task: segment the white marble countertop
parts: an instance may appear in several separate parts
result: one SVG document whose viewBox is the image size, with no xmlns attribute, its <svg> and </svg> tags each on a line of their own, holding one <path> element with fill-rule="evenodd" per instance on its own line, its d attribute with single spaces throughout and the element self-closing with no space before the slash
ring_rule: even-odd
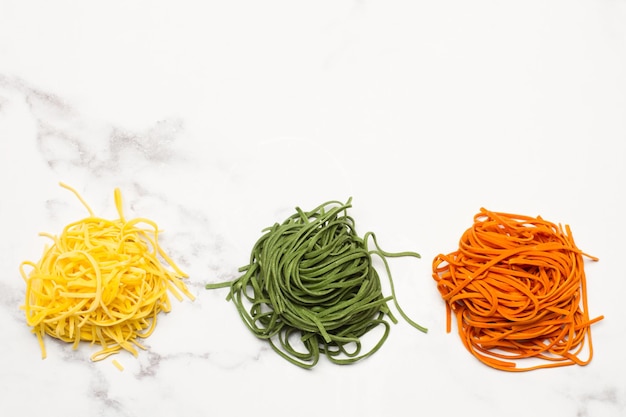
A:
<svg viewBox="0 0 626 417">
<path fill-rule="evenodd" d="M 0 154 L 1 190 L 0 325 L 4 339 L 0 346 L 0 415 L 93 416 L 237 415 L 310 416 L 438 415 L 616 417 L 626 415 L 623 350 L 626 322 L 619 296 L 626 291 L 623 261 L 626 164 L 626 7 L 625 1 L 429 2 L 365 1 L 306 2 L 180 2 L 114 1 L 93 6 L 84 2 L 0 1 Z M 423 258 L 390 260 L 399 302 L 410 317 L 430 330 L 424 335 L 400 320 L 379 352 L 355 365 L 339 366 L 322 359 L 313 370 L 303 370 L 283 360 L 245 328 L 224 290 L 205 290 L 205 284 L 235 278 L 263 229 L 291 214 L 296 206 L 311 208 L 327 200 L 348 200 L 359 232 L 375 231 L 384 250 L 417 250 Z M 463 347 L 456 333 L 445 332 L 445 307 L 430 273 L 433 256 L 452 251 L 479 208 L 533 215 L 570 225 L 579 248 L 601 260 L 586 264 L 590 315 L 606 317 L 592 327 L 595 354 L 591 364 L 511 374 L 478 363 Z M 37 260 L 46 241 L 38 232 L 59 233 L 65 225 L 86 215 L 84 207 L 59 182 L 72 185 L 101 217 L 116 217 L 112 189 L 120 187 L 127 215 L 151 218 L 162 228 L 161 245 L 187 274 L 195 300 L 173 301 L 171 313 L 160 315 L 156 329 L 137 358 L 123 351 L 115 357 L 125 368 L 121 372 L 108 360 L 90 362 L 90 345 L 72 346 L 46 338 L 46 360 L 20 309 L 26 289 L 18 269 L 22 260 Z"/>
</svg>

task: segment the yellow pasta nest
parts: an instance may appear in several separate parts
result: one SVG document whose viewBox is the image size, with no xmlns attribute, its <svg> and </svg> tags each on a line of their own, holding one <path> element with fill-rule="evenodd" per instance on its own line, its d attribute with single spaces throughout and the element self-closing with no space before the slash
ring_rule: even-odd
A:
<svg viewBox="0 0 626 417">
<path fill-rule="evenodd" d="M 114 191 L 115 202 L 120 218 L 114 221 L 96 217 L 91 209 L 74 189 L 61 183 L 62 187 L 72 191 L 89 211 L 89 217 L 67 225 L 58 237 L 45 233 L 39 234 L 51 239 L 54 244 L 45 247 L 42 257 L 38 262 L 24 261 L 20 266 L 20 272 L 26 283 L 25 304 L 21 307 L 25 311 L 26 321 L 37 337 L 42 351 L 42 358 L 46 357 L 44 339 L 45 335 L 73 344 L 75 350 L 81 341 L 99 345 L 101 349 L 91 356 L 92 361 L 101 360 L 124 349 L 137 356 L 137 348 L 146 349 L 138 340 L 149 336 L 154 331 L 159 313 L 172 310 L 168 293 L 173 294 L 181 302 L 183 298 L 181 293 L 194 301 L 194 296 L 188 291 L 183 279 L 187 277 L 158 244 L 158 227 L 153 221 L 143 218 L 125 220 L 123 213 L 120 189 Z"/>
</svg>

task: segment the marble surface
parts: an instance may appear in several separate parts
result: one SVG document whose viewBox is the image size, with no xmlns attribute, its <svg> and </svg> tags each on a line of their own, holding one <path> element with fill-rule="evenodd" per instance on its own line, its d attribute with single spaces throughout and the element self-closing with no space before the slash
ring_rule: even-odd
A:
<svg viewBox="0 0 626 417">
<path fill-rule="evenodd" d="M 401 2 L 368 1 L 266 2 L 116 1 L 100 3 L 1 0 L 0 7 L 0 213 L 1 225 L 0 328 L 0 415 L 93 416 L 237 415 L 308 416 L 440 415 L 616 417 L 626 415 L 623 348 L 626 326 L 621 296 L 626 290 L 623 267 L 626 155 L 626 1 L 497 1 Z M 290 215 L 295 206 L 310 208 L 326 200 L 354 198 L 351 212 L 361 233 L 374 230 L 384 250 L 417 250 L 423 258 L 391 260 L 399 303 L 410 316 L 430 330 L 424 335 L 402 321 L 392 327 L 389 339 L 376 355 L 348 367 L 322 361 L 310 372 L 287 363 L 246 330 L 223 290 L 206 291 L 205 284 L 235 278 L 263 228 Z M 455 333 L 445 333 L 445 308 L 431 277 L 431 260 L 439 253 L 452 251 L 479 208 L 541 216 L 571 226 L 579 248 L 601 259 L 586 265 L 591 316 L 606 316 L 592 328 L 595 356 L 590 365 L 508 374 L 479 364 L 463 347 Z M 44 360 L 20 309 L 26 288 L 17 268 L 24 259 L 37 260 L 45 242 L 38 232 L 59 233 L 64 225 L 87 215 L 75 197 L 57 185 L 62 181 L 76 188 L 101 217 L 116 217 L 112 189 L 121 188 L 127 215 L 151 218 L 163 229 L 161 244 L 189 276 L 189 287 L 197 300 L 174 301 L 171 313 L 159 316 L 158 327 L 136 359 L 125 352 L 115 357 L 125 368 L 121 373 L 109 360 L 90 362 L 91 348 L 45 340 L 49 356 Z"/>
</svg>

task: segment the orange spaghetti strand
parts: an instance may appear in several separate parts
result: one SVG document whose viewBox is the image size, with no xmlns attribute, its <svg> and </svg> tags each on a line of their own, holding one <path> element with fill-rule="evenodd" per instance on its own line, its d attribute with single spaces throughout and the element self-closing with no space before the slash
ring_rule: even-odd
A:
<svg viewBox="0 0 626 417">
<path fill-rule="evenodd" d="M 515 372 L 572 365 L 587 365 L 593 357 L 591 325 L 603 319 L 603 315 L 590 320 L 588 312 L 586 280 L 583 257 L 599 260 L 577 249 L 569 226 L 562 227 L 538 217 L 494 212 L 482 208 L 474 217 L 474 224 L 462 234 L 457 250 L 447 255 L 439 254 L 433 260 L 433 277 L 446 306 L 447 321 L 446 330 L 451 332 L 452 314 L 456 318 L 458 333 L 466 349 L 483 363 L 496 369 Z M 534 362 L 521 366 L 522 360 L 534 358 Z M 586 345 L 587 359 L 580 359 Z"/>
</svg>

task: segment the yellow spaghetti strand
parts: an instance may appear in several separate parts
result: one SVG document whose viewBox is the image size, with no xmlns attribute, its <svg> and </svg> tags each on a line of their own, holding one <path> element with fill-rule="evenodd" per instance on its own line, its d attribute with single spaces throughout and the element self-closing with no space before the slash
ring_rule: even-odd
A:
<svg viewBox="0 0 626 417">
<path fill-rule="evenodd" d="M 113 358 L 112 363 L 119 371 L 123 371 L 124 369 L 123 365 L 116 360 L 114 359 Z"/>
<path fill-rule="evenodd" d="M 90 357 L 92 361 L 98 361 L 124 350 L 138 356 L 137 348 L 146 349 L 137 339 L 146 338 L 154 331 L 159 313 L 171 311 L 169 292 L 182 302 L 181 292 L 192 301 L 196 298 L 188 291 L 184 279 L 188 277 L 163 250 L 158 243 L 158 228 L 155 222 L 145 218 L 125 219 L 123 214 L 121 192 L 116 188 L 114 193 L 119 219 L 109 220 L 97 217 L 77 191 L 66 184 L 60 183 L 62 187 L 73 192 L 89 212 L 89 216 L 81 220 L 68 224 L 58 237 L 44 232 L 39 235 L 52 240 L 51 246 L 45 246 L 41 259 L 36 262 L 26 260 L 20 264 L 20 273 L 26 284 L 24 310 L 27 323 L 37 337 L 43 358 L 47 356 L 44 341 L 45 334 L 71 344 L 75 350 L 82 340 L 102 347 Z"/>
</svg>

